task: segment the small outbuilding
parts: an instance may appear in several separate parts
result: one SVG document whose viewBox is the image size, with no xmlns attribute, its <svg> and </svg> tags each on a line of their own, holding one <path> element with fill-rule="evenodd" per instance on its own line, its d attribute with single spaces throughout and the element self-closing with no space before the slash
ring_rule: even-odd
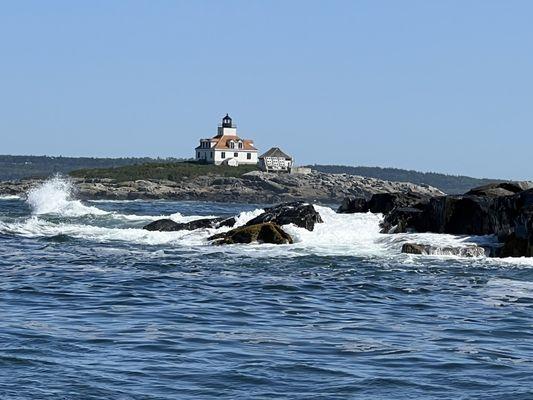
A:
<svg viewBox="0 0 533 400">
<path fill-rule="evenodd" d="M 283 172 L 290 173 L 293 166 L 293 158 L 285 153 L 278 147 L 274 147 L 269 150 L 259 157 L 259 166 L 262 171 L 269 172 Z"/>
</svg>

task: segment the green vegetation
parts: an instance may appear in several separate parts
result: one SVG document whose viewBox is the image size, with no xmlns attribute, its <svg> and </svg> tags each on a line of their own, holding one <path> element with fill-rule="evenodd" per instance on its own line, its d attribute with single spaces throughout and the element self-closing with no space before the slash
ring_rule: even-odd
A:
<svg viewBox="0 0 533 400">
<path fill-rule="evenodd" d="M 385 180 L 401 182 L 409 182 L 417 184 L 426 184 L 437 188 L 448 194 L 461 194 L 466 192 L 472 188 L 494 182 L 502 182 L 502 180 L 494 179 L 481 179 L 464 176 L 449 175 L 430 172 L 426 173 L 414 171 L 393 168 L 341 166 L 333 165 L 311 165 L 310 168 L 317 171 L 328 173 L 343 173 Z"/>
<path fill-rule="evenodd" d="M 79 157 L 72 157 L 30 156 L 22 156 L 0 155 L 0 180 L 16 180 L 26 178 L 41 178 L 50 176 L 58 173 L 67 174 L 73 170 L 91 168 L 106 168 L 117 167 L 136 164 L 142 164 L 150 162 L 155 163 L 175 161 L 181 161 L 178 159 L 163 159 L 141 158 L 101 158 Z"/>
<path fill-rule="evenodd" d="M 236 167 L 205 165 L 178 159 L 128 158 L 53 157 L 47 156 L 20 156 L 0 155 L 0 180 L 15 180 L 35 177 L 39 178 L 51 176 L 57 173 L 70 174 L 77 177 L 96 178 L 109 178 L 119 181 L 145 179 L 161 179 L 177 181 L 185 177 L 192 177 L 210 174 L 220 176 L 240 176 L 245 173 L 256 169 L 256 166 L 242 166 Z M 448 175 L 431 172 L 427 173 L 391 168 L 343 166 L 331 165 L 312 165 L 311 168 L 317 171 L 329 173 L 344 173 L 393 181 L 411 182 L 417 184 L 427 184 L 438 188 L 449 194 L 463 193 L 474 187 L 479 186 L 492 182 L 499 182 L 503 180 L 491 179 L 480 179 L 463 176 Z"/>
<path fill-rule="evenodd" d="M 245 173 L 257 170 L 257 166 L 253 165 L 243 165 L 236 167 L 227 166 L 223 165 L 219 166 L 191 162 L 159 163 L 148 163 L 140 165 L 134 165 L 110 168 L 84 169 L 73 171 L 69 174 L 74 177 L 87 178 L 105 178 L 112 179 L 116 181 L 149 180 L 162 180 L 179 181 L 183 178 L 210 175 L 229 177 L 237 177 L 241 176 Z"/>
</svg>

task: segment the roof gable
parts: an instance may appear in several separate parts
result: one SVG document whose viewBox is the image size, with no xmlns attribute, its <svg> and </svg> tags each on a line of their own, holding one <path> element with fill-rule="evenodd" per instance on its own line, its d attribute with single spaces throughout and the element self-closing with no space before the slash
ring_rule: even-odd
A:
<svg viewBox="0 0 533 400">
<path fill-rule="evenodd" d="M 276 147 L 273 147 L 266 152 L 258 158 L 272 157 L 283 158 L 287 159 L 292 160 L 292 157 L 283 152 L 280 148 Z"/>
<path fill-rule="evenodd" d="M 253 144 L 253 140 L 242 139 L 236 136 L 229 136 L 228 135 L 219 137 L 214 147 L 216 149 L 225 149 L 238 151 L 239 150 L 257 151 Z M 240 141 L 243 143 L 243 148 L 239 149 L 238 147 L 232 148 L 228 145 L 232 141 L 236 143 Z"/>
</svg>

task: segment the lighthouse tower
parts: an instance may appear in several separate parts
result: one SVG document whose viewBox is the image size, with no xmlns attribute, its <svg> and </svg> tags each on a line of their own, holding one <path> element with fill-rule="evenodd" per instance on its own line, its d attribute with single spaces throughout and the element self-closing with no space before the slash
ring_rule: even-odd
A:
<svg viewBox="0 0 533 400">
<path fill-rule="evenodd" d="M 237 136 L 237 130 L 236 126 L 233 125 L 232 119 L 227 113 L 226 116 L 222 119 L 222 123 L 218 128 L 218 132 L 217 136 Z"/>
</svg>

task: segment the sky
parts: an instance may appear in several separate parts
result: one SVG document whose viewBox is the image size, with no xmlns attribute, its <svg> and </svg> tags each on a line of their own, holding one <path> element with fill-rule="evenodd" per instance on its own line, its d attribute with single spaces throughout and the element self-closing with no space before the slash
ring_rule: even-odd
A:
<svg viewBox="0 0 533 400">
<path fill-rule="evenodd" d="M 290 0 L 199 0 L 189 1 L 151 0 L 31 1 L 0 2 L 0 154 L 87 156 L 112 156 L 193 157 L 199 138 L 214 136 L 220 119 L 228 112 L 238 127 L 239 136 L 254 140 L 261 153 L 276 145 L 295 157 L 297 164 L 335 164 L 391 167 L 493 178 L 533 179 L 533 1 L 503 0 L 391 1 L 381 0 Z"/>
</svg>

